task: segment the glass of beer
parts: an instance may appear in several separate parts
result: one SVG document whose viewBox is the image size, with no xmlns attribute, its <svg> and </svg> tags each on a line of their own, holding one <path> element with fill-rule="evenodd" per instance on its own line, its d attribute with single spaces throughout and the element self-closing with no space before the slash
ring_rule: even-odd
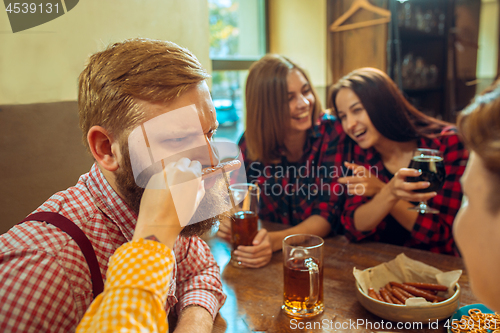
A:
<svg viewBox="0 0 500 333">
<path fill-rule="evenodd" d="M 234 205 L 231 217 L 231 235 L 232 241 L 231 264 L 236 267 L 241 267 L 241 262 L 239 262 L 233 252 L 241 245 L 244 246 L 251 246 L 254 239 L 258 231 L 258 217 L 260 190 L 257 185 L 249 183 L 240 183 L 231 185 L 229 187 L 233 200 Z"/>
<path fill-rule="evenodd" d="M 409 167 L 420 171 L 421 175 L 417 177 L 407 177 L 407 182 L 418 182 L 425 181 L 430 183 L 429 187 L 424 189 L 414 190 L 414 192 L 420 193 L 437 192 L 442 188 L 445 178 L 445 170 L 442 153 L 440 151 L 431 149 L 416 149 L 413 153 L 413 157 Z M 418 205 L 408 209 L 418 211 L 422 214 L 429 213 L 437 214 L 439 211 L 428 206 L 426 201 L 421 201 Z"/>
<path fill-rule="evenodd" d="M 284 299 L 282 308 L 287 315 L 294 318 L 310 318 L 319 315 L 324 311 L 323 294 L 323 246 L 324 242 L 322 238 L 317 236 L 311 235 L 300 234 L 287 236 L 283 241 L 284 275 Z"/>
</svg>

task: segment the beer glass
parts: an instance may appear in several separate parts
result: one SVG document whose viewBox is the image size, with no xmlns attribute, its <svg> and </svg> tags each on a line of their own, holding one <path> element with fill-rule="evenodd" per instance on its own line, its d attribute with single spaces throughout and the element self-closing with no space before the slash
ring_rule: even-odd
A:
<svg viewBox="0 0 500 333">
<path fill-rule="evenodd" d="M 283 241 L 284 275 L 284 300 L 282 308 L 288 316 L 295 318 L 308 318 L 316 316 L 322 313 L 324 309 L 323 296 L 323 246 L 324 242 L 322 238 L 317 236 L 311 235 L 299 234 L 287 236 Z"/>
<path fill-rule="evenodd" d="M 437 192 L 442 188 L 445 178 L 445 168 L 441 151 L 430 149 L 416 149 L 413 153 L 413 157 L 409 167 L 420 171 L 421 175 L 417 177 L 407 177 L 407 182 L 415 182 L 426 181 L 430 183 L 429 187 L 424 189 L 414 190 L 414 192 L 420 193 Z M 421 201 L 417 206 L 408 209 L 419 211 L 421 214 L 428 213 L 436 214 L 440 212 L 433 208 L 429 207 L 425 201 Z"/>
<path fill-rule="evenodd" d="M 241 267 L 241 263 L 235 258 L 234 251 L 239 246 L 251 246 L 253 240 L 257 234 L 258 230 L 258 217 L 260 190 L 257 185 L 248 183 L 240 183 L 228 186 L 232 196 L 234 205 L 231 217 L 231 233 L 232 241 L 231 264 L 236 267 Z"/>
</svg>

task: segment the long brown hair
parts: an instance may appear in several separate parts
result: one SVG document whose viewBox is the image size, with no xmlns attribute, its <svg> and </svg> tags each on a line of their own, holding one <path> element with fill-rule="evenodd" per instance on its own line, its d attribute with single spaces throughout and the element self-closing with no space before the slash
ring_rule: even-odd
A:
<svg viewBox="0 0 500 333">
<path fill-rule="evenodd" d="M 80 124 L 83 134 L 84 143 L 88 149 L 86 136 L 90 128 L 95 125 L 102 126 L 118 139 L 122 139 L 126 131 L 131 129 L 146 118 L 137 101 L 141 100 L 153 103 L 167 103 L 198 83 L 210 77 L 197 59 L 190 51 L 172 42 L 137 38 L 110 45 L 106 50 L 96 53 L 90 57 L 87 65 L 80 75 L 79 80 L 79 93 L 78 100 Z"/>
<path fill-rule="evenodd" d="M 268 54 L 252 65 L 246 83 L 246 129 L 245 136 L 248 157 L 252 160 L 260 161 L 264 163 L 276 163 L 281 157 L 281 151 L 287 152 L 284 142 L 290 123 L 290 114 L 288 96 L 287 76 L 290 71 L 295 69 L 302 73 L 311 86 L 311 90 L 315 98 L 312 116 L 312 124 L 316 123 L 322 111 L 321 104 L 308 76 L 303 69 L 284 56 L 273 54 Z"/>
<path fill-rule="evenodd" d="M 483 162 L 486 168 L 491 174 L 493 183 L 491 187 L 493 190 L 489 197 L 490 201 L 488 205 L 491 212 L 495 213 L 500 210 L 500 196 L 497 190 L 500 185 L 500 78 L 490 87 L 472 101 L 470 105 L 463 110 L 458 116 L 457 121 L 459 132 L 467 147 L 479 156 Z"/>
<path fill-rule="evenodd" d="M 349 88 L 357 95 L 368 114 L 371 121 L 379 133 L 390 140 L 398 142 L 406 142 L 414 140 L 422 136 L 427 137 L 433 137 L 440 133 L 444 127 L 451 125 L 451 124 L 426 115 L 418 110 L 407 101 L 394 83 L 387 74 L 380 70 L 373 68 L 366 67 L 355 70 L 340 79 L 331 89 L 329 101 L 335 112 L 338 118 L 338 112 L 336 104 L 336 97 L 340 89 L 345 88 Z"/>
</svg>

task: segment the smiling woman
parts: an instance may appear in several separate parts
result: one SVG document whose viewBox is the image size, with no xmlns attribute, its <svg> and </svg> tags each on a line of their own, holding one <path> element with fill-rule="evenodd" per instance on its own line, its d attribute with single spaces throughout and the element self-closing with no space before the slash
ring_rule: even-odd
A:
<svg viewBox="0 0 500 333">
<path fill-rule="evenodd" d="M 421 113 L 406 100 L 391 79 L 382 71 L 372 68 L 361 68 L 350 73 L 337 82 L 332 89 L 330 100 L 347 136 L 337 149 L 342 150 L 342 146 L 355 143 L 352 153 L 352 163 L 346 163 L 346 167 L 353 170 L 353 176 L 340 178 L 339 183 L 346 184 L 349 195 L 346 201 L 341 221 L 346 230 L 346 235 L 351 241 L 371 240 L 428 250 L 435 252 L 458 255 L 451 232 L 452 223 L 459 209 L 462 197 L 459 180 L 464 171 L 468 158 L 468 154 L 451 125 Z M 442 153 L 446 175 L 442 189 L 436 192 L 420 193 L 416 191 L 430 187 L 428 182 L 407 183 L 406 177 L 417 177 L 421 173 L 417 170 L 408 168 L 413 157 L 413 151 L 418 148 L 436 149 Z M 423 214 L 417 211 L 411 211 L 415 206 L 413 202 L 429 200 L 429 206 L 439 210 L 438 214 Z M 369 173 L 368 168 L 374 168 L 378 171 L 376 175 Z M 359 187 L 364 191 L 358 192 Z"/>
<path fill-rule="evenodd" d="M 337 159 L 337 143 L 342 132 L 340 124 L 334 117 L 325 114 L 306 72 L 300 67 L 284 56 L 268 54 L 251 66 L 246 85 L 246 130 L 239 143 L 246 167 L 248 181 L 259 185 L 261 192 L 259 217 L 263 220 L 291 225 L 292 227 L 283 231 L 269 232 L 261 230 L 254 240 L 252 246 L 240 246 L 235 253 L 243 264 L 252 267 L 264 266 L 270 259 L 272 252 L 281 249 L 283 239 L 290 234 L 307 233 L 324 237 L 337 231 L 338 224 L 337 197 L 334 186 L 337 177 L 330 177 L 326 174 L 318 175 L 317 170 L 330 170 L 340 167 L 341 159 Z M 221 237 L 229 238 L 231 230 L 222 222 L 219 233 Z"/>
</svg>

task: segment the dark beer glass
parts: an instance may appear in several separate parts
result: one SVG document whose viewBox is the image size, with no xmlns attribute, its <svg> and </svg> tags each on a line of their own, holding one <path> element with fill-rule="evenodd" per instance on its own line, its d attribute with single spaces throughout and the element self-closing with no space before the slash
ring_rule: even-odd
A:
<svg viewBox="0 0 500 333">
<path fill-rule="evenodd" d="M 245 246 L 251 246 L 253 241 L 258 232 L 258 214 L 259 206 L 260 190 L 257 185 L 249 183 L 241 183 L 237 184 L 229 185 L 230 194 L 233 198 L 234 205 L 231 217 L 231 235 L 232 241 L 231 264 L 236 267 L 241 267 L 241 264 L 234 255 L 234 252 L 240 245 Z"/>
<path fill-rule="evenodd" d="M 414 192 L 421 193 L 437 192 L 442 188 L 445 178 L 445 170 L 442 153 L 440 151 L 431 149 L 416 149 L 413 153 L 412 161 L 410 163 L 409 168 L 415 169 L 420 171 L 421 175 L 417 177 L 407 177 L 407 182 L 418 182 L 425 181 L 430 183 L 429 187 L 424 189 L 414 190 Z M 421 201 L 417 206 L 408 209 L 418 211 L 422 214 L 429 213 L 437 214 L 439 211 L 428 206 L 426 201 Z"/>
<path fill-rule="evenodd" d="M 239 211 L 232 215 L 232 240 L 234 249 L 241 245 L 246 246 L 251 246 L 252 242 L 258 231 L 258 216 L 255 212 L 251 211 Z"/>
</svg>

